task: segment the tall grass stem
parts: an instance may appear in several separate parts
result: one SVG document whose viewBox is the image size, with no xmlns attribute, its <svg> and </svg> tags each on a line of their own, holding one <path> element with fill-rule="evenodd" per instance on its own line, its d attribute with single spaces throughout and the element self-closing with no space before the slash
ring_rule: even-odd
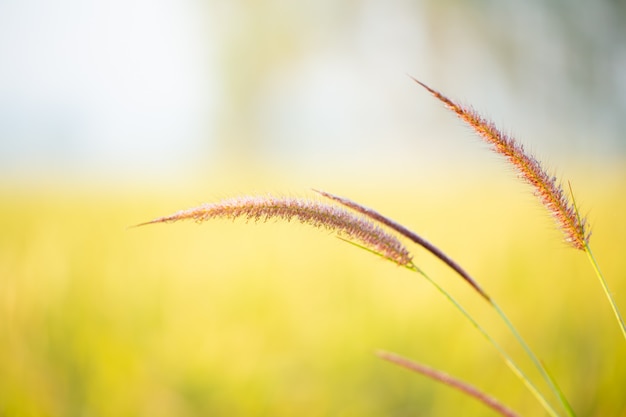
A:
<svg viewBox="0 0 626 417">
<path fill-rule="evenodd" d="M 512 359 L 509 355 L 469 313 L 453 296 L 437 283 L 427 274 L 416 266 L 414 266 L 414 270 L 420 274 L 440 292 L 444 297 L 448 299 L 458 311 L 462 313 L 465 317 L 482 335 L 496 350 L 501 356 L 507 365 L 512 371 L 526 386 L 551 417 L 560 417 L 557 412 L 533 383 L 530 379 Z M 513 326 L 506 319 L 507 325 Z M 500 315 L 504 318 L 507 316 Z"/>
<path fill-rule="evenodd" d="M 486 394 L 475 387 L 467 383 L 438 370 L 434 369 L 401 356 L 394 353 L 384 351 L 380 351 L 376 354 L 381 358 L 411 371 L 418 373 L 456 389 L 476 399 L 495 411 L 505 417 L 520 417 L 517 413 L 505 406 L 493 397 Z"/>
<path fill-rule="evenodd" d="M 610 305 L 623 335 L 626 340 L 626 326 L 616 303 L 614 299 L 602 272 L 601 271 L 598 263 L 594 256 L 588 241 L 584 244 L 584 249 L 598 279 Z M 569 189 L 576 215 L 580 219 L 580 214 L 573 192 L 571 184 L 568 182 Z"/>
<path fill-rule="evenodd" d="M 626 327 L 622 316 L 603 275 L 599 267 L 599 265 L 588 243 L 585 248 L 585 251 L 598 279 L 599 279 L 601 285 L 620 327 L 623 335 L 626 340 Z"/>
<path fill-rule="evenodd" d="M 505 323 L 538 370 L 549 385 L 554 394 L 555 394 L 570 417 L 574 417 L 575 414 L 571 406 L 560 388 L 551 374 L 547 370 L 543 362 L 539 360 L 532 350 L 517 330 L 508 317 L 495 301 L 491 300 L 490 303 Z"/>
</svg>

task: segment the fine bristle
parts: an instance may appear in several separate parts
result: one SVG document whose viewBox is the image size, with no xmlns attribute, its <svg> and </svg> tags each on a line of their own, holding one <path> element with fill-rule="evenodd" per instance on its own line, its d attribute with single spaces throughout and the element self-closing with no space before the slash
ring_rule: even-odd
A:
<svg viewBox="0 0 626 417">
<path fill-rule="evenodd" d="M 418 80 L 410 77 L 417 83 L 424 88 L 451 110 L 462 120 L 468 124 L 481 138 L 489 144 L 495 152 L 505 157 L 516 169 L 520 177 L 534 188 L 536 195 L 554 218 L 565 237 L 565 241 L 574 248 L 585 251 L 590 236 L 586 219 L 579 216 L 574 202 L 568 198 L 558 180 L 547 172 L 536 158 L 525 150 L 522 144 L 500 130 L 490 121 L 483 117 L 474 110 L 456 103 L 447 97 Z"/>
</svg>

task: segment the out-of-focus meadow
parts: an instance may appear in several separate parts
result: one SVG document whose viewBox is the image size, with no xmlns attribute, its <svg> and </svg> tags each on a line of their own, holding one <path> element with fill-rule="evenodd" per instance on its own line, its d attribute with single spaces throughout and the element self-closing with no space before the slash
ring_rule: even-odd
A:
<svg viewBox="0 0 626 417">
<path fill-rule="evenodd" d="M 321 232 L 299 224 L 212 221 L 202 225 L 181 223 L 126 229 L 129 225 L 196 204 L 213 194 L 206 185 L 168 193 L 62 190 L 2 190 L 0 257 L 0 405 L 3 415 L 39 416 L 108 415 L 124 416 L 261 415 L 270 416 L 489 415 L 484 407 L 446 387 L 375 358 L 376 348 L 391 350 L 457 375 L 493 394 L 524 415 L 541 415 L 541 410 L 527 390 L 512 375 L 489 344 L 421 277 Z M 503 179 L 474 186 L 459 180 L 457 188 L 368 189 L 362 185 L 337 182 L 333 190 L 374 207 L 426 236 L 466 267 L 509 314 L 542 359 L 548 364 L 580 415 L 622 415 L 626 413 L 624 343 L 585 256 L 565 246 L 545 214 L 525 188 L 503 174 Z M 624 173 L 619 177 L 577 187 L 578 195 L 592 211 L 594 250 L 621 307 L 625 308 L 626 224 L 621 216 L 626 210 Z M 457 295 L 515 356 L 527 365 L 512 339 L 476 294 L 424 251 L 412 247 L 418 265 Z M 225 195 L 244 185 L 232 184 L 219 192 Z M 294 194 L 293 182 L 283 188 Z"/>
<path fill-rule="evenodd" d="M 513 134 L 558 176 L 570 181 L 593 229 L 592 246 L 621 310 L 626 312 L 626 140 L 625 5 L 608 0 L 549 3 L 538 0 L 489 2 L 466 0 L 245 1 L 25 1 L 0 3 L 0 416 L 327 416 L 490 415 L 477 401 L 375 357 L 376 349 L 386 349 L 458 376 L 497 397 L 523 415 L 543 415 L 542 409 L 484 339 L 421 277 L 307 225 L 276 223 L 259 225 L 222 221 L 127 227 L 222 197 L 264 192 L 314 196 L 311 187 L 344 196 L 375 209 L 423 235 L 465 267 L 500 304 L 557 378 L 579 416 L 626 416 L 626 347 L 586 256 L 564 245 L 551 220 L 527 188 L 450 113 L 405 75 L 414 76 L 451 97 L 472 106 Z M 425 251 L 412 246 L 417 264 L 460 300 L 539 382 L 508 331 L 473 291 Z"/>
</svg>

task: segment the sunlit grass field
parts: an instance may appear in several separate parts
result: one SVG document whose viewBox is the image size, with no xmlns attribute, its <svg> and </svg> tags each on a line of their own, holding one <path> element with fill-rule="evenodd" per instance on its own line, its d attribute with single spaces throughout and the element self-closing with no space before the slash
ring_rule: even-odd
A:
<svg viewBox="0 0 626 417">
<path fill-rule="evenodd" d="M 76 188 L 1 188 L 0 205 L 0 416 L 486 416 L 494 413 L 477 402 L 442 385 L 378 359 L 374 354 L 378 348 L 392 351 L 460 377 L 495 396 L 524 416 L 545 415 L 542 409 L 486 341 L 422 277 L 322 232 L 300 224 L 213 221 L 203 224 L 183 223 L 127 229 L 131 225 L 225 196 L 224 188 L 215 193 L 207 184 L 182 191 L 123 191 Z M 329 183 L 325 189 L 368 205 L 423 235 L 463 265 L 504 309 L 559 382 L 579 416 L 626 416 L 626 345 L 585 255 L 564 245 L 550 218 L 524 185 L 508 179 L 471 184 L 385 189 Z M 591 244 L 622 312 L 626 310 L 626 177 L 622 174 L 574 185 L 584 210 L 589 211 L 593 232 Z M 457 296 L 542 386 L 513 339 L 494 314 L 466 284 L 421 249 L 411 246 L 417 265 Z M 254 191 L 239 183 L 228 195 Z M 286 194 L 314 195 L 288 185 Z M 268 191 L 281 191 L 281 183 Z"/>
</svg>

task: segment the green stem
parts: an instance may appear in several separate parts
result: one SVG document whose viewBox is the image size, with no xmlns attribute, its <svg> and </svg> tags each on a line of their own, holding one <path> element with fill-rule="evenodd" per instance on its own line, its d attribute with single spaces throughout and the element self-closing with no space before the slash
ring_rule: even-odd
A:
<svg viewBox="0 0 626 417">
<path fill-rule="evenodd" d="M 616 304 L 614 300 L 611 292 L 607 284 L 596 260 L 593 254 L 589 245 L 585 242 L 585 251 L 592 266 L 598 278 L 611 307 L 621 329 L 623 335 L 626 340 L 626 327 L 624 321 Z"/>
<path fill-rule="evenodd" d="M 626 338 L 626 326 L 618 308 L 613 298 L 610 290 L 589 245 L 588 240 L 588 234 L 587 237 L 584 241 L 584 249 L 593 268 L 598 278 L 607 298 L 620 327 L 625 340 Z M 571 184 L 568 182 L 569 189 L 576 215 L 579 224 L 583 224 L 583 219 L 582 219 L 575 200 Z"/>
<path fill-rule="evenodd" d="M 456 309 L 460 311 L 470 322 L 495 348 L 504 360 L 507 365 L 513 372 L 528 388 L 551 417 L 558 417 L 559 415 L 528 377 L 511 358 L 506 352 L 486 331 L 450 294 L 433 280 L 423 271 L 414 265 L 414 270 L 423 276 L 445 297 L 454 305 Z M 511 324 L 505 319 L 510 328 L 517 334 Z M 530 352 L 525 344 L 524 343 L 525 349 Z M 500 315 L 505 318 L 504 313 Z M 501 312 L 498 307 L 496 310 Z M 494 306 L 496 305 L 492 302 Z"/>
<path fill-rule="evenodd" d="M 552 376 L 547 370 L 541 361 L 537 357 L 513 325 L 507 316 L 497 303 L 491 299 L 490 302 L 512 333 L 529 357 L 560 401 L 569 416 L 574 417 L 575 414 L 571 406 L 560 388 Z"/>
<path fill-rule="evenodd" d="M 320 191 L 316 191 L 321 194 L 359 212 L 376 221 L 383 224 L 424 248 L 447 265 L 471 285 L 487 302 L 491 304 L 520 343 L 563 406 L 569 416 L 573 417 L 574 413 L 558 386 L 542 364 L 532 352 L 505 314 L 468 273 L 442 251 L 409 229 L 371 209 L 363 206 L 351 200 Z M 546 409 L 553 417 L 558 415 L 536 388 L 514 363 L 504 351 L 448 293 L 440 287 L 421 270 L 414 265 L 406 267 L 421 274 L 430 282 L 464 314 L 472 323 L 496 348 L 516 375 L 520 377 Z"/>
</svg>

